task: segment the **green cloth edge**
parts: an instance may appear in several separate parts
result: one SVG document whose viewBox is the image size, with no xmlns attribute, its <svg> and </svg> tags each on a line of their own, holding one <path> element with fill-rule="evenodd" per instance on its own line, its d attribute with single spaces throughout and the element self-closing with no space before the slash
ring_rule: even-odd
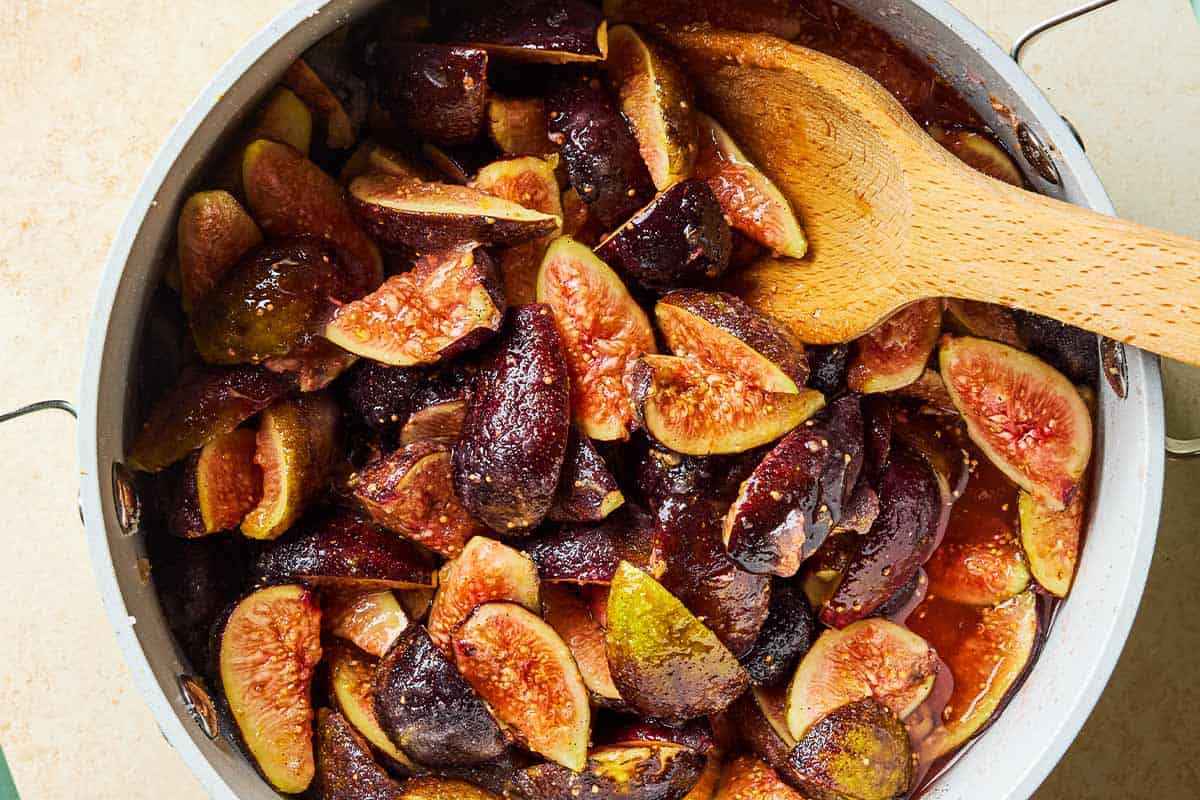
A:
<svg viewBox="0 0 1200 800">
<path fill-rule="evenodd" d="M 19 800 L 16 788 L 2 750 L 0 748 L 0 800 Z"/>
</svg>

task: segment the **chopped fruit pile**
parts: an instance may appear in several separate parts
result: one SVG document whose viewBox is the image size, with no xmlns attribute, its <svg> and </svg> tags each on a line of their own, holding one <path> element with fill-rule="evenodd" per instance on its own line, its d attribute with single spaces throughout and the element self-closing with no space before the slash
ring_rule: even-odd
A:
<svg viewBox="0 0 1200 800">
<path fill-rule="evenodd" d="M 422 15 L 397 2 L 332 35 L 297 60 L 179 215 L 175 287 L 189 363 L 171 374 L 127 454 L 155 495 L 146 512 L 153 580 L 179 644 L 217 696 L 227 734 L 275 790 L 319 800 L 556 800 L 592 796 L 605 800 L 890 800 L 918 795 L 932 766 L 973 739 L 1004 706 L 1046 635 L 1047 605 L 1068 594 L 1080 554 L 1092 443 L 1094 341 L 1003 309 L 959 300 L 918 302 L 850 344 L 813 348 L 726 288 L 739 269 L 761 257 L 789 258 L 804 271 L 803 197 L 785 196 L 694 95 L 687 65 L 655 36 L 656 23 L 697 21 L 794 37 L 871 67 L 876 51 L 910 78 L 889 82 L 952 153 L 1017 184 L 1017 168 L 946 96 L 916 96 L 934 83 L 857 19 L 839 11 L 845 51 L 816 14 L 780 15 L 781 2 L 508 0 L 472 5 L 457 0 Z"/>
</svg>

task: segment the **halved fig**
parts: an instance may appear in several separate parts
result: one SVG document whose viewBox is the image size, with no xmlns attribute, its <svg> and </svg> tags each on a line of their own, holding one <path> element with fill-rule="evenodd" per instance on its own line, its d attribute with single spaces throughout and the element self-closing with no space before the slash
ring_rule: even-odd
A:
<svg viewBox="0 0 1200 800">
<path fill-rule="evenodd" d="M 408 779 L 402 786 L 403 792 L 396 800 L 502 800 L 499 796 L 470 782 L 450 778 L 425 776 Z"/>
<path fill-rule="evenodd" d="M 330 396 L 320 393 L 310 393 L 293 400 L 278 403 L 262 412 L 259 419 L 254 462 L 262 469 L 263 485 L 260 501 L 242 520 L 241 531 L 253 539 L 275 539 L 292 526 L 305 509 L 325 488 L 338 447 L 339 408 Z"/>
<path fill-rule="evenodd" d="M 558 492 L 548 515 L 549 519 L 557 521 L 601 521 L 624 503 L 625 499 L 613 475 L 589 438 L 573 431 L 559 482 Z"/>
<path fill-rule="evenodd" d="M 787 724 L 793 739 L 802 740 L 813 724 L 839 707 L 871 696 L 903 720 L 922 704 L 930 694 L 938 671 L 938 655 L 925 640 L 900 625 L 881 618 L 871 618 L 860 621 L 840 630 L 826 630 L 802 659 L 790 685 L 787 703 Z"/>
<path fill-rule="evenodd" d="M 314 789 L 323 800 L 395 800 L 400 794 L 400 786 L 371 755 L 369 742 L 338 712 L 323 707 L 317 713 Z"/>
<path fill-rule="evenodd" d="M 353 146 L 357 138 L 355 127 L 345 106 L 318 74 L 302 57 L 294 61 L 282 77 L 281 82 L 297 94 L 318 116 L 324 124 L 326 135 L 326 145 L 333 150 L 343 150 Z"/>
<path fill-rule="evenodd" d="M 482 129 L 486 107 L 488 54 L 477 48 L 385 40 L 375 48 L 374 74 L 380 103 L 397 122 L 411 130 L 420 138 L 445 146 L 463 145 L 474 141 Z"/>
<path fill-rule="evenodd" d="M 366 139 L 359 145 L 343 167 L 338 177 L 341 183 L 348 186 L 354 179 L 363 175 L 376 172 L 416 180 L 434 180 L 433 172 L 424 166 L 413 161 L 395 149 L 382 145 L 371 139 Z"/>
<path fill-rule="evenodd" d="M 452 453 L 454 486 L 467 511 L 494 530 L 516 535 L 541 523 L 551 506 L 566 453 L 570 426 L 569 381 L 563 347 L 549 306 L 533 304 L 513 309 L 497 345 L 489 352 L 474 381 L 461 436 Z"/>
<path fill-rule="evenodd" d="M 1043 499 L 1026 492 L 1020 492 L 1019 509 L 1021 540 L 1033 576 L 1041 587 L 1057 597 L 1065 597 L 1069 592 L 1078 561 L 1087 491 L 1082 487 L 1062 511 L 1052 510 Z"/>
<path fill-rule="evenodd" d="M 620 703 L 620 695 L 613 683 L 605 649 L 605 631 L 593 617 L 587 605 L 574 590 L 566 586 L 550 583 L 542 587 L 543 618 L 559 635 L 567 645 L 574 657 L 582 678 L 590 693 L 603 702 Z"/>
<path fill-rule="evenodd" d="M 607 26 L 599 8 L 582 0 L 503 0 L 499 2 L 472 6 L 467 10 L 459 8 L 441 33 L 446 39 L 482 48 L 491 54 L 515 60 L 555 64 L 601 61 L 606 57 L 608 50 Z"/>
<path fill-rule="evenodd" d="M 477 522 L 466 512 L 455 493 L 452 479 L 449 447 L 436 441 L 424 440 L 405 446 L 364 466 L 350 481 L 350 487 L 356 499 L 376 522 L 448 558 L 457 557 L 470 539 L 487 531 L 486 527 Z"/>
<path fill-rule="evenodd" d="M 948 336 L 943 339 L 940 358 L 942 375 L 952 400 L 963 417 L 971 439 L 988 459 L 1025 491 L 1038 495 L 1054 510 L 1062 510 L 1076 494 L 1090 458 L 1092 443 L 1092 416 L 1077 390 L 1066 377 L 1037 357 L 1002 344 L 977 338 Z"/>
<path fill-rule="evenodd" d="M 329 242 L 337 252 L 343 271 L 347 297 L 357 297 L 376 289 L 383 277 L 382 259 L 377 247 L 358 225 L 350 213 L 343 188 L 315 164 L 287 145 L 260 139 L 250 144 L 243 154 L 243 177 L 248 207 L 268 238 L 311 237 Z"/>
<path fill-rule="evenodd" d="M 624 560 L 644 567 L 650 563 L 654 534 L 654 522 L 642 509 L 627 504 L 600 523 L 566 526 L 528 541 L 522 546 L 535 563 L 542 581 L 605 585 L 610 583 L 620 562 Z"/>
<path fill-rule="evenodd" d="M 238 603 L 215 634 L 219 643 L 218 674 L 221 690 L 243 747 L 257 769 L 276 790 L 290 795 L 305 791 L 314 777 L 312 683 L 313 673 L 322 655 L 320 639 L 320 610 L 309 590 L 297 585 L 278 585 L 253 592 Z"/>
<path fill-rule="evenodd" d="M 607 604 L 606 648 L 614 682 L 622 698 L 641 713 L 664 719 L 686 719 L 718 712 L 734 701 L 749 685 L 748 676 L 732 653 L 676 598 L 651 576 L 628 562 L 622 561 L 612 581 Z"/>
<path fill-rule="evenodd" d="M 632 126 L 643 159 L 657 188 L 661 190 L 691 176 L 698 149 L 698 132 L 694 109 L 695 104 L 691 84 L 672 56 L 662 46 L 643 38 L 633 27 L 620 24 L 609 31 L 609 55 L 603 65 L 619 97 L 622 111 Z"/>
<path fill-rule="evenodd" d="M 314 337 L 307 340 L 284 355 L 266 359 L 263 363 L 270 371 L 293 374 L 301 392 L 315 392 L 326 388 L 359 360 L 358 356 L 343 349 L 320 337 Z"/>
<path fill-rule="evenodd" d="M 627 121 L 600 80 L 588 72 L 572 72 L 565 76 L 553 87 L 546 100 L 551 138 L 558 146 L 571 183 L 606 231 L 619 225 L 653 196 L 654 185 L 639 151 L 638 143 Z"/>
<path fill-rule="evenodd" d="M 401 774 L 417 772 L 420 768 L 406 755 L 394 745 L 381 728 L 375 714 L 373 685 L 378 660 L 346 646 L 336 644 L 326 649 L 326 662 L 328 666 L 328 695 L 334 706 L 393 770 Z"/>
<path fill-rule="evenodd" d="M 549 234 L 559 226 L 562 219 L 468 187 L 426 182 L 374 172 L 357 178 L 349 186 L 351 206 L 356 217 L 370 233 L 388 246 L 412 248 L 422 253 L 455 246 L 468 241 L 483 244 L 511 245 Z"/>
<path fill-rule="evenodd" d="M 923 372 L 931 354 L 936 346 L 941 329 L 942 313 L 940 300 L 927 300 L 914 303 L 895 313 L 876 328 L 858 339 L 847 377 L 848 386 L 853 391 L 866 394 L 894 391 L 916 381 Z"/>
<path fill-rule="evenodd" d="M 669 25 L 681 25 L 689 23 L 709 23 L 712 27 L 755 33 L 768 33 L 790 41 L 802 32 L 802 20 L 806 8 L 801 0 L 750 0 L 746 2 L 728 3 L 717 0 L 670 0 L 649 4 L 633 0 L 603 0 L 604 15 L 613 22 L 633 23 L 651 26 L 662 24 Z"/>
<path fill-rule="evenodd" d="M 590 797 L 612 800 L 671 800 L 682 797 L 697 783 L 704 768 L 705 757 L 688 748 L 674 744 L 659 743 L 640 745 L 599 747 L 588 753 L 585 767 L 580 771 L 573 771 L 554 764 L 537 765 L 520 772 L 514 777 L 513 788 L 517 796 L 531 800 L 573 800 Z"/>
<path fill-rule="evenodd" d="M 460 438 L 468 404 L 465 398 L 435 402 L 412 413 L 401 430 L 400 441 L 403 446 L 425 440 L 452 444 Z"/>
<path fill-rule="evenodd" d="M 347 640 L 358 646 L 363 651 L 375 656 L 382 656 L 410 625 L 409 618 L 391 589 L 373 590 L 329 590 L 322 594 L 323 626 L 331 635 Z"/>
<path fill-rule="evenodd" d="M 945 319 L 951 329 L 958 333 L 997 341 L 1020 349 L 1024 349 L 1014 313 L 1006 307 L 983 302 L 955 299 L 946 299 Z"/>
<path fill-rule="evenodd" d="M 481 605 L 458 628 L 453 637 L 455 660 L 463 676 L 487 702 L 499 721 L 504 724 L 523 746 L 571 770 L 580 771 L 586 764 L 591 715 L 588 692 L 570 650 L 553 628 L 525 607 L 512 602 L 494 602 Z"/>
<path fill-rule="evenodd" d="M 714 193 L 704 181 L 693 178 L 680 181 L 666 189 L 596 247 L 597 255 L 624 275 L 628 275 L 647 289 L 658 292 L 702 284 L 721 275 L 728 266 L 732 248 L 730 228 Z"/>
<path fill-rule="evenodd" d="M 810 368 L 809 386 L 829 397 L 836 396 L 845 390 L 851 354 L 848 343 L 824 346 L 809 346 L 807 351 Z"/>
<path fill-rule="evenodd" d="M 768 615 L 751 649 L 742 655 L 739 660 L 755 686 L 778 686 L 789 678 L 799 660 L 809 651 L 817 637 L 817 622 L 811 606 L 803 593 L 786 581 L 776 579 L 771 582 Z"/>
<path fill-rule="evenodd" d="M 751 755 L 743 753 L 727 764 L 718 789 L 713 800 L 805 800 L 803 796 L 782 780 L 777 772 L 761 760 Z"/>
<path fill-rule="evenodd" d="M 623 380 L 630 363 L 643 353 L 656 352 L 653 332 L 648 319 L 617 275 L 588 248 L 565 236 L 555 240 L 547 250 L 537 278 L 537 298 L 552 310 L 565 348 L 570 375 L 572 416 L 584 435 L 602 441 L 626 439 L 633 424 L 633 407 L 628 388 Z"/>
<path fill-rule="evenodd" d="M 451 662 L 434 644 L 424 628 L 413 625 L 378 663 L 373 684 L 374 710 L 380 726 L 392 742 L 416 762 L 433 767 L 481 763 L 497 757 L 506 749 L 506 739 L 484 703 Z"/>
<path fill-rule="evenodd" d="M 790 202 L 769 178 L 748 159 L 728 133 L 713 118 L 698 112 L 696 116 L 698 127 L 698 153 L 694 170 L 695 177 L 706 181 L 716 197 L 730 226 L 775 253 L 801 259 L 807 252 L 808 244 L 804 231 Z"/>
<path fill-rule="evenodd" d="M 198 192 L 189 197 L 181 211 L 177 226 L 180 290 L 184 307 L 189 310 L 197 305 L 203 298 L 239 260 L 244 254 L 262 242 L 262 234 L 257 225 L 233 195 L 223 190 Z"/>
<path fill-rule="evenodd" d="M 771 450 L 742 485 L 724 520 L 723 539 L 727 552 L 747 570 L 787 577 L 796 574 L 802 562 L 818 549 L 841 518 L 855 486 L 864 456 L 863 416 L 857 396 L 843 396 L 815 418 L 792 431 Z"/>
<path fill-rule="evenodd" d="M 808 378 L 808 364 L 803 348 L 792 342 L 783 329 L 754 310 L 738 297 L 724 292 L 710 292 L 695 290 L 679 290 L 664 296 L 655 306 L 655 315 L 668 347 L 677 356 L 695 359 L 715 369 L 737 376 L 755 387 L 771 392 L 796 393 Z"/>
<path fill-rule="evenodd" d="M 955 749 L 976 734 L 1000 710 L 1028 665 L 1038 644 L 1040 629 L 1036 592 L 1027 591 L 996 607 L 965 606 L 933 597 L 926 598 L 909 618 L 907 624 L 912 631 L 926 639 L 939 653 L 953 677 L 953 690 L 941 716 L 942 723 L 927 746 L 931 760 Z"/>
<path fill-rule="evenodd" d="M 990 137 L 982 133 L 962 128 L 947 128 L 936 124 L 928 127 L 927 131 L 935 140 L 967 165 L 993 178 L 1021 188 L 1025 186 L 1024 178 L 1013 159 Z"/>
<path fill-rule="evenodd" d="M 251 428 L 239 428 L 215 438 L 190 457 L 183 465 L 169 520 L 171 532 L 177 536 L 197 537 L 235 528 L 258 503 L 262 492 L 262 472 L 254 462 L 257 435 Z"/>
<path fill-rule="evenodd" d="M 376 292 L 339 308 L 324 330 L 325 337 L 342 348 L 366 358 L 395 366 L 407 366 L 429 363 L 453 356 L 485 341 L 502 325 L 504 308 L 492 261 L 485 251 L 465 244 L 457 248 L 422 256 L 411 271 L 391 277 Z"/>
<path fill-rule="evenodd" d="M 438 589 L 429 616 L 427 627 L 431 638 L 443 652 L 450 653 L 451 634 L 479 604 L 495 601 L 513 601 L 534 611 L 540 610 L 540 594 L 537 568 L 528 557 L 516 550 L 486 537 L 476 536 L 467 545 L 460 556 L 443 566 Z"/>
<path fill-rule="evenodd" d="M 505 154 L 511 156 L 539 156 L 554 152 L 555 148 L 549 137 L 548 120 L 544 101 L 541 97 L 529 98 L 508 98 L 493 96 L 489 99 L 487 109 L 489 134 L 494 144 Z"/>
<path fill-rule="evenodd" d="M 127 463 L 133 469 L 148 472 L 160 471 L 220 435 L 230 432 L 246 419 L 256 414 L 295 388 L 292 377 L 272 373 L 260 367 L 239 366 L 224 368 L 204 368 L 185 372 L 173 388 L 155 404 L 128 452 Z"/>
<path fill-rule="evenodd" d="M 791 753 L 790 762 L 802 778 L 802 789 L 819 797 L 851 797 L 857 800 L 892 800 L 906 795 L 912 787 L 914 760 L 907 732 L 898 717 L 884 705 L 869 697 L 836 709 L 813 724 Z"/>
</svg>

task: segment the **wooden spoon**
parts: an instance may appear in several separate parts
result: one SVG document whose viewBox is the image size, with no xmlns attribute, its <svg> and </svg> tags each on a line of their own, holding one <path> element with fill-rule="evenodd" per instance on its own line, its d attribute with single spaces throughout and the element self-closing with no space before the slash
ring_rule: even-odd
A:
<svg viewBox="0 0 1200 800">
<path fill-rule="evenodd" d="M 803 342 L 840 343 L 861 335 L 907 303 L 925 298 L 948 297 L 985 301 L 1025 309 L 1183 361 L 1200 363 L 1200 242 L 1099 214 L 1004 184 L 968 168 L 929 137 L 883 87 L 849 64 L 771 36 L 702 30 L 672 30 L 663 34 L 684 58 L 703 103 L 794 203 L 810 239 L 810 253 L 802 260 L 770 256 L 733 277 L 733 289 L 759 308 L 789 325 Z"/>
</svg>

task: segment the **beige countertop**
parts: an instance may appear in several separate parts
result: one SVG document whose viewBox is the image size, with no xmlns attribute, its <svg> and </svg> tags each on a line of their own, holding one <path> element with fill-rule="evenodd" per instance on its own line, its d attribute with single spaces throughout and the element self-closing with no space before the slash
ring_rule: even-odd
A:
<svg viewBox="0 0 1200 800">
<path fill-rule="evenodd" d="M 218 66 L 281 8 L 287 0 L 174 0 L 0 0 L 0 150 L 5 156 L 0 191 L 0 411 L 41 397 L 75 397 L 86 326 L 104 255 L 144 170 L 169 131 Z M 64 415 L 43 415 L 0 428 L 0 500 L 7 513 L 0 535 L 6 601 L 0 605 L 0 741 L 24 800 L 158 800 L 203 800 L 203 792 L 161 736 L 130 681 L 101 608 L 76 510 L 77 471 L 73 423 Z M 1184 0 L 1125 0 L 1039 43 L 1028 53 L 1028 71 L 1079 128 L 1120 212 L 1136 220 L 1200 237 L 1200 31 Z M 1192 798 L 1198 792 L 1200 601 L 1195 590 L 1200 546 L 1194 532 L 1200 513 L 1200 463 L 1169 465 L 1162 530 L 1145 600 L 1116 675 L 1086 729 L 1037 798 Z M 1073 5 L 1072 0 L 957 0 L 956 4 L 1004 45 L 1035 20 Z M 1172 425 L 1200 435 L 1200 382 L 1191 370 L 1170 367 L 1167 387 Z"/>
</svg>

